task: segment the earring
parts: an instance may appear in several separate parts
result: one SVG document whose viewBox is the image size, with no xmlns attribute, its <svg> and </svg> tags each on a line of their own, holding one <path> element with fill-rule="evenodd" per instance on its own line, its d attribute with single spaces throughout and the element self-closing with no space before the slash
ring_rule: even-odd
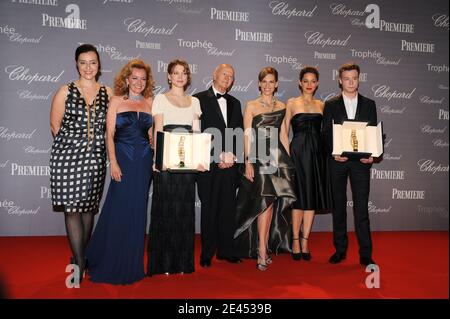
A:
<svg viewBox="0 0 450 319">
<path fill-rule="evenodd" d="M 127 93 L 126 93 L 124 98 L 127 99 L 129 98 L 129 84 L 127 84 Z"/>
<path fill-rule="evenodd" d="M 172 82 L 169 78 L 168 83 L 171 84 L 172 84 Z"/>
</svg>

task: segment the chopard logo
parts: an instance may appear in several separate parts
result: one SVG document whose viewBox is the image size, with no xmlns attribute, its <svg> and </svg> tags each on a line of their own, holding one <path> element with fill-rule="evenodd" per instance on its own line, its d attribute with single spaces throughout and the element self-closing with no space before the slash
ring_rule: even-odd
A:
<svg viewBox="0 0 450 319">
<path fill-rule="evenodd" d="M 30 84 L 33 82 L 47 82 L 58 83 L 65 71 L 63 70 L 58 74 L 40 74 L 38 73 L 30 74 L 30 69 L 22 65 L 10 65 L 5 67 L 5 71 L 8 75 L 10 80 L 15 81 L 24 81 Z"/>
<path fill-rule="evenodd" d="M 303 17 L 310 18 L 314 16 L 314 12 L 315 12 L 318 6 L 314 6 L 314 8 L 310 9 L 305 9 L 289 8 L 289 4 L 285 2 L 281 1 L 270 1 L 269 6 L 272 10 L 272 14 L 276 16 L 282 16 L 286 18 L 286 19 L 290 19 L 292 17 Z"/>
<path fill-rule="evenodd" d="M 233 56 L 236 51 L 236 48 L 231 51 L 226 51 L 218 49 L 212 42 L 196 40 L 197 41 L 190 41 L 182 39 L 178 39 L 178 41 L 179 47 L 183 47 L 193 49 L 191 50 L 198 49 L 204 49 L 208 55 L 215 56 Z"/>
<path fill-rule="evenodd" d="M 448 30 L 449 30 L 449 16 L 444 14 L 434 14 L 432 17 L 433 22 L 435 27 L 442 28 Z"/>
<path fill-rule="evenodd" d="M 334 3 L 330 5 L 331 13 L 334 15 L 338 15 L 346 17 L 351 16 L 357 16 L 361 17 L 365 15 L 365 11 L 356 10 L 348 8 L 344 4 L 340 3 L 338 4 Z"/>
<path fill-rule="evenodd" d="M 387 207 L 383 208 L 380 208 L 375 205 L 372 201 L 369 201 L 368 205 L 368 209 L 369 213 L 375 214 L 386 213 L 390 213 L 391 211 L 392 206 Z"/>
<path fill-rule="evenodd" d="M 406 110 L 406 106 L 400 109 L 395 109 L 391 107 L 386 105 L 381 105 L 383 106 L 379 106 L 380 112 L 386 114 L 390 115 L 397 114 L 403 114 L 405 111 Z"/>
<path fill-rule="evenodd" d="M 413 88 L 411 92 L 397 92 L 396 90 L 392 91 L 390 91 L 390 87 L 386 85 L 377 84 L 372 87 L 373 94 L 374 93 L 375 98 L 384 98 L 388 100 L 389 101 L 392 99 L 411 99 L 413 94 L 416 90 L 416 88 Z"/>
<path fill-rule="evenodd" d="M 28 133 L 22 132 L 18 132 L 18 133 L 15 131 L 9 132 L 9 129 L 5 127 L 0 127 L 0 138 L 5 139 L 8 141 L 18 139 L 31 139 L 36 131 L 38 130 L 36 129 Z"/>
<path fill-rule="evenodd" d="M 439 100 L 438 99 L 434 99 L 428 96 L 421 96 L 419 100 L 420 100 L 420 103 L 425 104 L 438 104 L 442 105 L 444 101 L 445 98 L 444 97 Z"/>
<path fill-rule="evenodd" d="M 349 44 L 349 40 L 351 37 L 351 35 L 349 35 L 344 39 L 328 37 L 326 39 L 323 33 L 316 31 L 307 31 L 304 35 L 307 41 L 308 46 L 309 45 L 317 45 L 322 47 L 331 46 L 346 46 Z"/>
<path fill-rule="evenodd" d="M 447 141 L 445 141 L 441 139 L 436 139 L 432 141 L 434 147 L 441 148 L 448 148 L 449 146 L 449 142 Z"/>
<path fill-rule="evenodd" d="M 0 201 L 0 208 L 4 208 L 6 212 L 10 215 L 19 215 L 17 216 L 26 215 L 33 215 L 37 214 L 40 209 L 40 206 L 35 209 L 24 209 L 19 206 L 13 201 L 7 199 L 3 199 L 5 200 Z"/>
<path fill-rule="evenodd" d="M 24 36 L 21 34 L 17 32 L 15 32 L 15 28 L 7 25 L 3 26 L 0 26 L 0 34 L 5 34 L 11 42 L 16 42 L 21 44 L 28 43 L 40 43 L 40 42 L 43 37 L 42 35 L 38 37 L 32 37 L 34 38 Z"/>
<path fill-rule="evenodd" d="M 108 44 L 103 44 L 99 43 L 95 45 L 99 53 L 103 53 L 107 54 L 110 58 L 111 60 L 116 61 L 124 62 L 125 61 L 131 61 L 129 60 L 140 58 L 141 55 L 139 54 L 136 56 L 129 56 L 121 52 L 114 46 L 112 46 Z M 84 43 L 79 43 L 79 45 L 83 44 Z"/>
<path fill-rule="evenodd" d="M 303 64 L 295 57 L 290 56 L 288 57 L 284 55 L 280 56 L 272 56 L 268 54 L 265 54 L 266 60 L 266 62 L 270 63 L 281 64 L 287 64 L 291 66 L 292 70 L 300 70 L 303 66 Z"/>
<path fill-rule="evenodd" d="M 437 164 L 433 160 L 429 159 L 421 159 L 416 163 L 419 167 L 420 172 L 424 172 L 433 174 L 433 175 L 437 173 L 447 173 L 449 170 L 449 165 Z"/>
<path fill-rule="evenodd" d="M 31 102 L 37 100 L 47 100 L 47 102 L 50 98 L 52 93 L 51 92 L 46 95 L 45 94 L 41 94 L 33 93 L 32 91 L 28 90 L 18 90 L 17 92 L 19 99 L 29 100 Z"/>
<path fill-rule="evenodd" d="M 232 88 L 231 88 L 230 92 L 248 92 L 250 87 L 253 85 L 254 81 L 252 80 L 251 80 L 246 84 L 244 84 L 234 83 Z M 210 76 L 203 78 L 202 84 L 203 82 L 205 89 L 207 89 L 212 86 L 213 82 L 213 78 Z"/>
<path fill-rule="evenodd" d="M 40 149 L 33 146 L 24 146 L 23 149 L 25 152 L 25 153 L 34 155 L 39 154 L 49 154 L 51 150 L 50 146 L 48 149 Z"/>
<path fill-rule="evenodd" d="M 320 98 L 321 100 L 326 101 L 327 101 L 337 96 L 340 93 L 334 92 L 323 92 L 325 93 L 321 93 Z"/>
<path fill-rule="evenodd" d="M 153 25 L 147 26 L 147 21 L 140 19 L 129 18 L 125 18 L 123 22 L 126 27 L 128 32 L 133 33 L 138 33 L 142 34 L 146 37 L 150 35 L 163 35 L 168 36 L 173 35 L 178 25 L 176 22 L 173 26 L 167 27 L 157 27 Z"/>
<path fill-rule="evenodd" d="M 382 213 L 388 213 L 390 212 L 392 207 L 390 206 L 386 208 L 378 208 L 373 201 L 369 201 L 368 203 L 369 213 L 375 213 L 373 214 Z M 347 201 L 347 207 L 352 207 L 354 206 L 354 202 L 352 201 Z"/>
<path fill-rule="evenodd" d="M 443 134 L 446 132 L 447 128 L 447 126 L 442 127 L 444 128 L 439 129 L 431 127 L 431 125 L 425 124 L 426 125 L 422 125 L 421 130 L 422 133 L 427 134 Z"/>
<path fill-rule="evenodd" d="M 383 160 L 394 160 L 398 161 L 401 160 L 402 156 L 403 155 L 400 155 L 394 156 L 388 153 L 384 153 L 383 156 Z"/>
<path fill-rule="evenodd" d="M 391 65 L 399 66 L 400 62 L 401 62 L 401 58 L 397 59 L 399 60 L 394 60 L 383 56 L 382 53 L 376 50 L 372 51 L 371 50 L 359 51 L 354 49 L 350 49 L 352 57 L 356 57 L 364 60 L 365 59 L 372 59 L 378 64 L 386 66 Z"/>
</svg>

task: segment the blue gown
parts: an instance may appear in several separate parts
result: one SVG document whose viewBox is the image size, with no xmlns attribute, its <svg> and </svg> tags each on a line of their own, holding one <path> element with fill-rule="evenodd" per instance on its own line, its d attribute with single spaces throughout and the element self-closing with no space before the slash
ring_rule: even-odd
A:
<svg viewBox="0 0 450 319">
<path fill-rule="evenodd" d="M 153 152 L 149 143 L 148 131 L 152 124 L 152 117 L 149 113 L 128 111 L 117 114 L 114 140 L 116 157 L 122 173 L 121 182 L 111 180 L 106 199 L 94 232 L 86 252 L 89 268 L 90 281 L 117 284 L 130 284 L 144 278 L 144 248 L 147 214 L 147 208 L 152 171 Z"/>
</svg>

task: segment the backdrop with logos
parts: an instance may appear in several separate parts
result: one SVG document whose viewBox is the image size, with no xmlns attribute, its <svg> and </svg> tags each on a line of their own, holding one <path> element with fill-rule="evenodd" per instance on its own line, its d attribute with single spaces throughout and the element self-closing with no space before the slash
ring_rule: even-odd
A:
<svg viewBox="0 0 450 319">
<path fill-rule="evenodd" d="M 278 98 L 284 101 L 299 94 L 298 77 L 301 68 L 308 65 L 317 66 L 320 72 L 320 85 L 316 97 L 326 100 L 338 95 L 337 70 L 342 63 L 352 60 L 361 66 L 360 93 L 376 101 L 379 121 L 383 122 L 386 137 L 384 159 L 373 167 L 371 173 L 370 215 L 372 230 L 448 230 L 449 191 L 448 180 L 449 158 L 449 12 L 448 1 L 428 0 L 396 1 L 378 0 L 374 3 L 357 1 L 334 0 L 330 1 L 210 0 L 1 0 L 0 8 L 0 236 L 59 235 L 65 234 L 63 215 L 52 211 L 49 184 L 49 159 L 52 140 L 49 127 L 49 112 L 53 94 L 62 85 L 78 78 L 74 60 L 75 47 L 83 43 L 91 43 L 99 49 L 103 71 L 101 83 L 112 86 L 114 76 L 128 60 L 139 57 L 151 65 L 156 82 L 155 93 L 162 93 L 168 90 L 166 77 L 167 65 L 173 58 L 183 58 L 189 62 L 193 77 L 189 93 L 205 90 L 211 85 L 213 68 L 220 63 L 231 63 L 236 69 L 236 79 L 231 93 L 244 104 L 259 95 L 257 76 L 261 67 L 274 66 L 280 73 Z M 316 216 L 314 231 L 331 231 L 331 214 Z M 196 202 L 196 232 L 200 231 L 200 202 Z M 349 228 L 353 230 L 352 202 L 349 190 Z M 151 220 L 151 188 L 148 215 Z"/>
</svg>

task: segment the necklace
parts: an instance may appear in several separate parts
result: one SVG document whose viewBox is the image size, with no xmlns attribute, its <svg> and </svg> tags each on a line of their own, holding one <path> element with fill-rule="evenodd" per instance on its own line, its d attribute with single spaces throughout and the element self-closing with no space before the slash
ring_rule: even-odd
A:
<svg viewBox="0 0 450 319">
<path fill-rule="evenodd" d="M 91 129 L 90 125 L 91 121 L 91 106 L 87 101 L 84 94 L 82 88 L 81 90 L 81 85 L 79 88 L 77 85 L 77 87 L 79 91 L 82 96 L 86 106 L 87 120 L 87 128 L 88 142 L 88 146 L 90 146 L 90 143 L 92 139 L 91 136 Z M 92 119 L 93 123 L 92 124 L 92 128 L 95 134 L 96 106 L 97 98 L 97 94 L 94 99 L 93 103 L 92 104 L 93 110 Z"/>
<path fill-rule="evenodd" d="M 270 109 L 271 107 L 271 112 L 275 112 L 274 111 L 276 107 L 276 103 L 277 101 L 275 97 L 272 98 L 272 103 L 270 104 L 264 101 L 262 97 L 259 98 L 260 102 L 264 108 L 268 108 Z"/>
<path fill-rule="evenodd" d="M 140 94 L 136 95 L 131 94 L 130 92 L 128 95 L 128 96 L 125 97 L 125 99 L 128 99 L 132 101 L 142 101 L 144 98 L 144 96 Z"/>
</svg>

